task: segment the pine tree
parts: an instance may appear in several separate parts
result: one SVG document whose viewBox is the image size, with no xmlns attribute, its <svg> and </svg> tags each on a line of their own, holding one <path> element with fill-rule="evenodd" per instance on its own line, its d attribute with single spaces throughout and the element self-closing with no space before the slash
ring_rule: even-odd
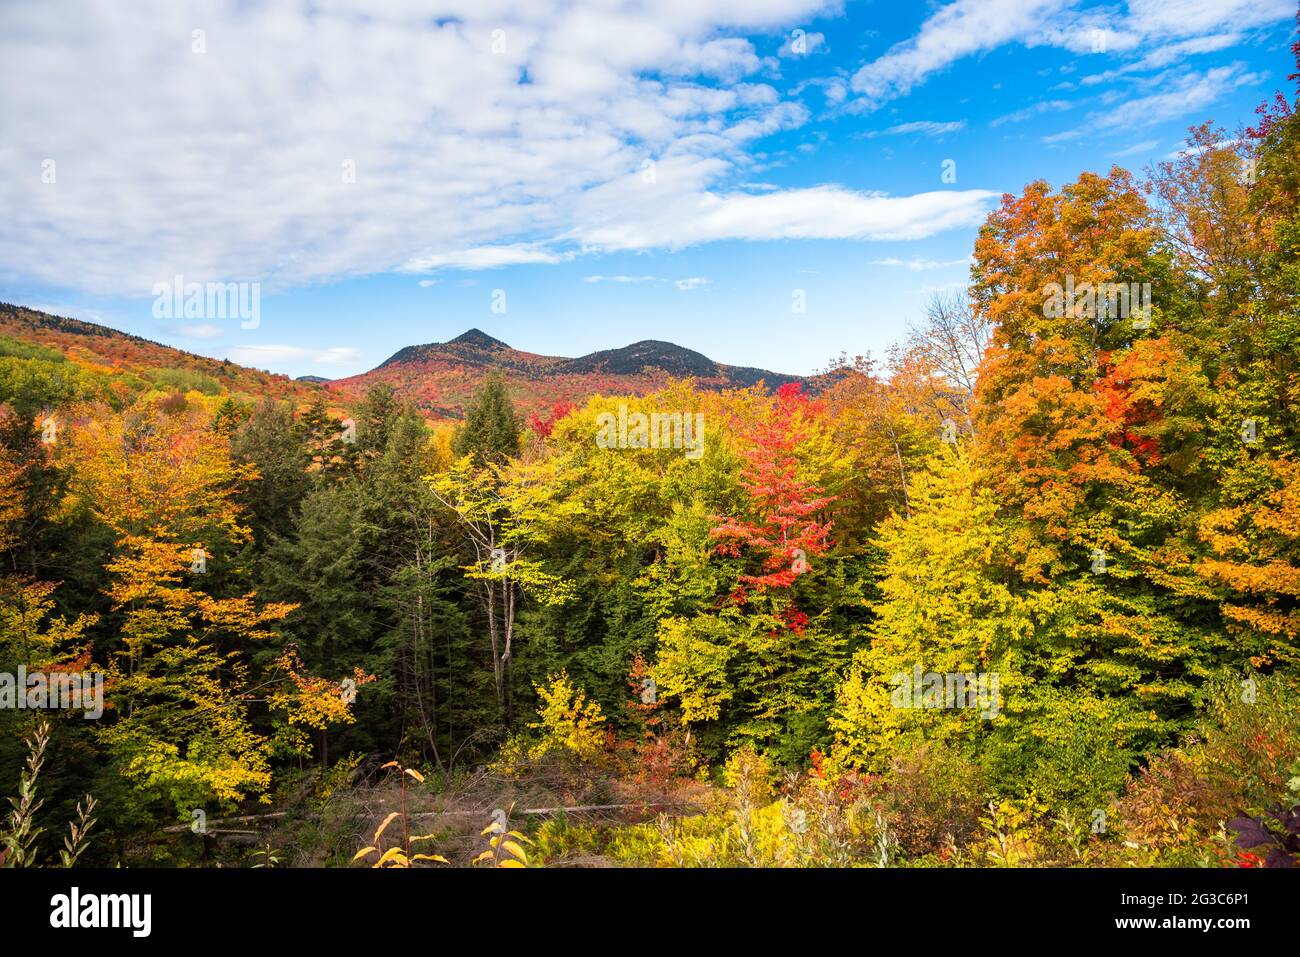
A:
<svg viewBox="0 0 1300 957">
<path fill-rule="evenodd" d="M 311 481 L 307 468 L 310 460 L 290 405 L 267 398 L 260 403 L 249 418 L 231 437 L 231 453 L 237 463 L 253 465 L 258 475 L 240 490 L 239 499 L 260 547 L 265 548 L 270 532 L 284 537 L 291 532 L 302 502 L 310 489 Z"/>
<path fill-rule="evenodd" d="M 457 432 L 453 441 L 453 450 L 457 456 L 472 455 L 476 464 L 499 463 L 518 454 L 520 449 L 519 423 L 504 380 L 498 373 L 492 373 L 486 378 L 468 407 L 464 424 Z"/>
</svg>

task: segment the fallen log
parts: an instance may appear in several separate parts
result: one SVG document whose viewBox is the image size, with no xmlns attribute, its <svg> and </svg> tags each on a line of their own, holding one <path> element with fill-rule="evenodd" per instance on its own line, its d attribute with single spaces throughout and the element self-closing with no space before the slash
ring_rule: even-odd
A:
<svg viewBox="0 0 1300 957">
<path fill-rule="evenodd" d="M 213 819 L 205 823 L 205 830 L 211 833 L 213 827 L 226 824 L 239 824 L 281 819 L 287 816 L 288 812 L 281 811 L 257 815 L 249 815 L 218 819 Z M 182 833 L 186 832 L 203 833 L 194 829 L 193 823 L 167 826 L 163 828 L 163 833 Z"/>
<path fill-rule="evenodd" d="M 666 808 L 698 809 L 697 805 L 679 802 L 637 802 L 616 804 L 599 804 L 517 809 L 512 814 L 534 816 L 547 815 L 560 812 L 569 813 L 585 813 L 612 810 Z M 470 810 L 449 810 L 411 813 L 408 817 L 419 818 L 458 815 L 467 815 L 490 816 L 492 812 L 484 809 L 472 809 Z"/>
<path fill-rule="evenodd" d="M 577 814 L 619 810 L 676 808 L 697 810 L 698 805 L 680 802 L 635 802 L 614 804 L 596 804 L 517 809 L 513 815 L 539 816 L 550 815 L 562 812 Z M 213 819 L 207 822 L 206 833 L 211 834 L 219 833 L 213 828 L 227 824 L 241 824 L 280 820 L 287 816 L 288 812 L 280 811 L 257 815 L 248 815 L 219 819 Z M 490 817 L 493 811 L 485 809 L 454 809 L 434 811 L 416 812 L 407 815 L 411 819 L 447 816 L 467 816 Z M 164 833 L 204 832 L 194 831 L 193 824 L 179 824 L 163 828 Z M 254 831 L 227 831 L 222 833 L 256 834 Z"/>
</svg>

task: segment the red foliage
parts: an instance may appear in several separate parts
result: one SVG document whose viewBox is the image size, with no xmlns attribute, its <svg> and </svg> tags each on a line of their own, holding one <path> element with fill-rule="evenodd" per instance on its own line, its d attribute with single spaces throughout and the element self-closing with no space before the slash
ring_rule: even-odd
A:
<svg viewBox="0 0 1300 957">
<path fill-rule="evenodd" d="M 1135 398 L 1133 394 L 1134 378 L 1144 374 L 1129 357 L 1115 364 L 1110 363 L 1108 355 L 1102 354 L 1099 358 L 1101 377 L 1094 383 L 1094 389 L 1103 402 L 1103 414 L 1117 427 L 1106 439 L 1115 448 L 1127 448 L 1142 464 L 1157 465 L 1161 459 L 1158 439 L 1140 433 L 1140 427 L 1159 421 L 1161 413 L 1148 401 Z"/>
<path fill-rule="evenodd" d="M 741 432 L 741 454 L 745 461 L 741 483 L 750 496 L 753 518 L 727 517 L 711 531 L 718 553 L 738 558 L 745 549 L 760 557 L 763 575 L 742 575 L 740 579 L 760 591 L 771 588 L 789 588 L 800 574 L 808 570 L 808 558 L 824 553 L 830 546 L 829 534 L 833 521 L 817 522 L 815 515 L 833 501 L 835 496 L 824 496 L 816 485 L 798 478 L 796 449 L 807 436 L 806 422 L 823 412 L 823 404 L 810 401 L 796 382 L 780 387 L 767 414 Z M 743 591 L 733 597 L 744 598 Z"/>
<path fill-rule="evenodd" d="M 821 780 L 825 780 L 826 776 L 826 772 L 824 768 L 824 755 L 818 748 L 814 748 L 809 755 L 811 766 L 810 774 L 814 777 Z"/>
<path fill-rule="evenodd" d="M 1266 139 L 1274 128 L 1292 115 L 1293 109 L 1281 92 L 1276 92 L 1271 103 L 1267 101 L 1256 108 L 1256 114 L 1261 118 L 1256 126 L 1247 128 L 1246 134 L 1255 139 Z M 1297 97 L 1300 98 L 1300 38 L 1291 47 L 1296 65 L 1296 72 L 1288 75 L 1288 79 L 1297 82 Z M 1300 10 L 1296 15 L 1297 26 L 1300 27 Z"/>
<path fill-rule="evenodd" d="M 796 608 L 792 607 L 786 609 L 782 616 L 788 628 L 796 635 L 802 635 L 808 623 L 809 616 Z"/>
<path fill-rule="evenodd" d="M 627 684 L 632 696 L 626 703 L 628 709 L 637 723 L 641 726 L 646 737 L 653 737 L 651 728 L 660 724 L 662 720 L 654 713 L 658 706 L 657 695 L 646 695 L 647 685 L 654 687 L 649 677 L 651 669 L 639 652 L 635 657 L 628 675 Z"/>
<path fill-rule="evenodd" d="M 562 419 L 578 407 L 572 402 L 562 400 L 553 403 L 548 417 L 544 418 L 536 414 L 532 415 L 529 422 L 529 426 L 540 438 L 549 438 L 557 422 Z"/>
</svg>

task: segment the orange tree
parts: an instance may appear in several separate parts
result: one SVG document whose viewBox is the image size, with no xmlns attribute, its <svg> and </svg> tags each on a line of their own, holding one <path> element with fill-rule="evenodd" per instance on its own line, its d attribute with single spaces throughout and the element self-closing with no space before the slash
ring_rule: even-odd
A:
<svg viewBox="0 0 1300 957">
<path fill-rule="evenodd" d="M 283 672 L 258 675 L 249 667 L 249 653 L 276 640 L 276 624 L 294 608 L 286 603 L 261 603 L 253 592 L 238 593 L 239 572 L 221 567 L 247 535 L 234 502 L 239 483 L 252 477 L 250 468 L 233 464 L 225 438 L 211 427 L 206 408 L 183 401 L 154 402 L 144 398 L 120 411 L 94 405 L 78 410 L 60 453 L 72 476 L 71 490 L 114 534 L 115 543 L 107 562 L 111 631 L 101 639 L 112 691 L 101 737 L 121 775 L 147 799 L 166 800 L 183 813 L 212 801 L 228 804 L 265 793 L 269 787 L 272 739 L 254 725 L 249 708 L 289 679 Z"/>
</svg>

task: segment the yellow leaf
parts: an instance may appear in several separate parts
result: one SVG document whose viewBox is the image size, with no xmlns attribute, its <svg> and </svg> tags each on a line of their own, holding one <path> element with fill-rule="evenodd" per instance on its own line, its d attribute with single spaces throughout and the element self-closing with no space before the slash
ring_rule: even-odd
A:
<svg viewBox="0 0 1300 957">
<path fill-rule="evenodd" d="M 423 783 L 425 779 L 416 769 L 408 768 L 403 772 L 408 775 L 409 775 L 416 780 Z"/>
<path fill-rule="evenodd" d="M 508 858 L 501 861 L 498 866 L 501 868 L 505 868 L 509 867 L 514 868 L 521 868 L 525 867 L 525 864 L 512 858 Z"/>
<path fill-rule="evenodd" d="M 400 764 L 394 760 L 387 763 L 381 766 L 381 769 L 385 769 L 391 767 L 400 767 Z"/>
<path fill-rule="evenodd" d="M 527 862 L 527 857 L 525 852 L 520 845 L 513 841 L 506 841 L 503 845 L 505 849 L 525 863 Z"/>
<path fill-rule="evenodd" d="M 474 858 L 472 863 L 478 863 L 485 860 L 490 860 L 493 856 L 492 851 L 488 850 L 481 853 Z"/>
<path fill-rule="evenodd" d="M 391 860 L 398 862 L 399 866 L 403 866 L 408 863 L 406 857 L 401 848 L 395 846 L 386 851 L 374 866 L 381 867 L 387 862 Z"/>
<path fill-rule="evenodd" d="M 399 812 L 391 812 L 375 832 L 374 839 L 378 843 L 379 838 L 391 822 L 396 818 L 400 816 Z"/>
<path fill-rule="evenodd" d="M 366 855 L 377 850 L 377 847 L 370 846 L 362 849 L 355 854 L 352 860 L 354 862 Z"/>
<path fill-rule="evenodd" d="M 415 860 L 428 860 L 447 864 L 451 863 L 446 858 L 440 855 L 432 854 L 415 854 L 412 859 Z"/>
</svg>

